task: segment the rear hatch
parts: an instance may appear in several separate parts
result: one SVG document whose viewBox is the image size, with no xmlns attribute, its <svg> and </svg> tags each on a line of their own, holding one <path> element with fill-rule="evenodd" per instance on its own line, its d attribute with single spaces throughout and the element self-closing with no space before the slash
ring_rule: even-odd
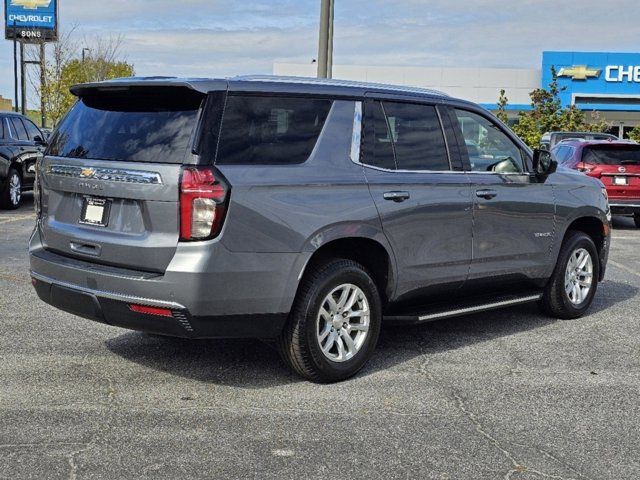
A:
<svg viewBox="0 0 640 480">
<path fill-rule="evenodd" d="M 615 199 L 640 199 L 640 145 L 631 143 L 604 143 L 602 144 L 584 146 L 582 157 L 583 169 L 589 172 L 590 176 L 598 177 L 606 187 L 609 197 Z"/>
<path fill-rule="evenodd" d="M 104 264 L 151 272 L 163 272 L 173 257 L 179 240 L 179 184 L 182 165 L 191 155 L 193 139 L 204 95 L 184 87 L 131 87 L 127 88 L 84 90 L 82 96 L 54 133 L 45 157 L 39 169 L 39 183 L 41 199 L 41 232 L 45 248 L 60 254 Z"/>
</svg>

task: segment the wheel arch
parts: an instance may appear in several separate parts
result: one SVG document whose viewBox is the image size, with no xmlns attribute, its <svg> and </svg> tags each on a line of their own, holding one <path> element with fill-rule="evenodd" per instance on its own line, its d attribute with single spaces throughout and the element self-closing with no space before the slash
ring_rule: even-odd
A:
<svg viewBox="0 0 640 480">
<path fill-rule="evenodd" d="M 594 216 L 583 216 L 573 220 L 566 229 L 563 236 L 563 242 L 570 231 L 579 231 L 584 233 L 592 239 L 598 252 L 600 265 L 600 275 L 599 282 L 603 279 L 605 271 L 606 253 L 608 245 L 607 244 L 609 235 L 608 230 L 610 228 L 609 224 L 598 217 Z"/>
<path fill-rule="evenodd" d="M 314 250 L 304 267 L 300 275 L 300 280 L 315 267 L 333 258 L 341 258 L 353 260 L 363 265 L 372 276 L 380 292 L 383 305 L 393 296 L 396 282 L 396 268 L 395 259 L 390 248 L 377 239 L 365 236 L 344 236 L 332 238 Z"/>
</svg>

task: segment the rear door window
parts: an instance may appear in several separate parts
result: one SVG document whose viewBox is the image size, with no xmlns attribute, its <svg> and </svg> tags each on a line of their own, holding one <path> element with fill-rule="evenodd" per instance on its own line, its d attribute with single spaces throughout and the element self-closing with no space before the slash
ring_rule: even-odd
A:
<svg viewBox="0 0 640 480">
<path fill-rule="evenodd" d="M 368 165 L 380 168 L 395 170 L 396 166 L 391 135 L 380 101 L 367 101 L 365 104 L 364 129 L 364 145 L 362 162 Z"/>
<path fill-rule="evenodd" d="M 435 106 L 393 102 L 383 102 L 384 109 L 395 149 L 397 168 L 401 170 L 418 170 L 441 171 L 451 170 L 447 149 L 441 124 Z"/>
<path fill-rule="evenodd" d="M 63 157 L 135 162 L 172 163 L 182 163 L 190 150 L 192 135 L 197 123 L 199 110 L 203 99 L 202 95 L 189 89 L 167 88 L 158 90 L 146 89 L 136 92 L 115 93 L 107 92 L 80 99 L 60 125 L 50 143 L 48 154 Z"/>
<path fill-rule="evenodd" d="M 27 132 L 20 118 L 16 117 L 11 117 L 10 120 L 12 122 L 13 130 L 16 135 L 18 140 L 28 141 L 29 140 Z"/>
<path fill-rule="evenodd" d="M 640 145 L 628 144 L 630 145 L 608 145 L 596 145 L 585 147 L 582 154 L 582 162 L 589 164 L 617 165 L 632 164 L 640 164 Z"/>
<path fill-rule="evenodd" d="M 222 165 L 278 165 L 299 164 L 305 162 L 313 150 L 332 106 L 332 101 L 328 99 L 284 97 L 274 96 L 228 95 L 224 113 L 216 163 Z"/>
</svg>

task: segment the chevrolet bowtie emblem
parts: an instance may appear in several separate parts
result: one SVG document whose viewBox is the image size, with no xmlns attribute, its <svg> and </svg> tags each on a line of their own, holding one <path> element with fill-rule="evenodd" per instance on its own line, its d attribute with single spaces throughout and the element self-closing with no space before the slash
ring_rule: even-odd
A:
<svg viewBox="0 0 640 480">
<path fill-rule="evenodd" d="M 95 174 L 95 169 L 91 168 L 83 168 L 81 172 L 81 178 L 92 178 Z"/>
<path fill-rule="evenodd" d="M 27 9 L 31 10 L 35 10 L 42 7 L 48 7 L 52 0 L 11 0 L 11 6 L 21 6 Z"/>
<path fill-rule="evenodd" d="M 589 68 L 585 65 L 575 65 L 568 68 L 561 68 L 558 74 L 559 77 L 569 77 L 575 80 L 585 80 L 589 78 L 598 78 L 601 72 L 601 69 Z"/>
</svg>

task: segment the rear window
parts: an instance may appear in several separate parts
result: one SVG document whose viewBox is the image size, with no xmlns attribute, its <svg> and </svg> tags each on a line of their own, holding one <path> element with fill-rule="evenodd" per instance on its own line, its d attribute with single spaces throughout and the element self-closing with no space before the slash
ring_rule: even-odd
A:
<svg viewBox="0 0 640 480">
<path fill-rule="evenodd" d="M 229 95 L 225 107 L 216 163 L 230 165 L 276 165 L 297 164 L 305 162 L 311 153 L 322 129 L 333 101 L 326 99 Z"/>
<path fill-rule="evenodd" d="M 48 154 L 62 157 L 137 162 L 172 163 L 182 163 L 190 150 L 192 134 L 197 122 L 198 113 L 203 97 L 192 90 L 172 88 L 161 92 L 146 91 L 124 94 L 105 93 L 80 99 L 65 118 L 50 142 Z"/>
<path fill-rule="evenodd" d="M 615 165 L 640 163 L 640 145 L 596 145 L 583 148 L 582 161 L 585 163 L 592 164 Z"/>
</svg>

